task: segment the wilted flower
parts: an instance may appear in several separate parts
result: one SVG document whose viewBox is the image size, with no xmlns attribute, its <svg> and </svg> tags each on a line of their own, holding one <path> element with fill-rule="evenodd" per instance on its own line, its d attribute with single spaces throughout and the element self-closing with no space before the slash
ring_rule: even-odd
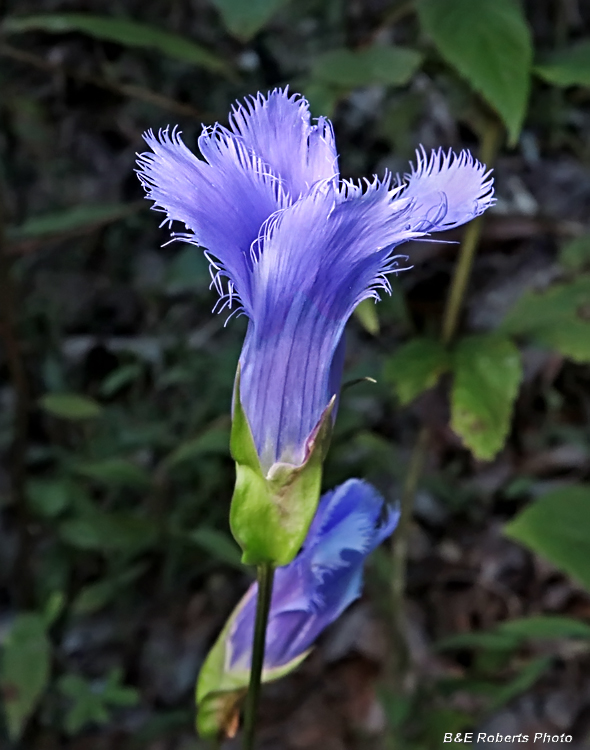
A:
<svg viewBox="0 0 590 750">
<path fill-rule="evenodd" d="M 340 179 L 332 125 L 323 117 L 311 126 L 307 100 L 278 89 L 233 107 L 229 129 L 218 124 L 204 128 L 198 144 L 205 161 L 197 159 L 185 146 L 177 129 L 145 134 L 152 151 L 139 156 L 139 177 L 154 205 L 166 213 L 167 221 L 181 220 L 189 231 L 175 236 L 208 249 L 214 284 L 220 295 L 219 309 L 227 307 L 244 313 L 250 321 L 241 357 L 241 402 L 250 426 L 264 472 L 277 462 L 299 466 L 306 460 L 310 438 L 329 402 L 339 391 L 343 360 L 343 330 L 357 303 L 390 288 L 386 276 L 398 267 L 394 249 L 400 243 L 459 225 L 482 213 L 493 201 L 492 180 L 487 169 L 468 153 L 418 152 L 416 167 L 398 184 L 388 176 L 362 185 Z"/>
<path fill-rule="evenodd" d="M 309 649 L 320 633 L 340 615 L 361 594 L 364 562 L 367 555 L 392 533 L 400 515 L 384 504 L 383 499 L 371 485 L 363 481 L 354 479 L 323 495 L 301 552 L 290 564 L 276 569 L 273 593 L 267 630 L 264 669 L 269 670 L 277 669 L 300 657 Z M 258 584 L 254 583 L 241 602 L 232 627 L 227 637 L 226 668 L 229 672 L 249 670 L 250 664 Z"/>
</svg>

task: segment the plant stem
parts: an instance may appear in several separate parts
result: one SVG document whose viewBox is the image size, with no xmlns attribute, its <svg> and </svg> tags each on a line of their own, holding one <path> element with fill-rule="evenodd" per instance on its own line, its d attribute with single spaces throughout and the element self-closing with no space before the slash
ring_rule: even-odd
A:
<svg viewBox="0 0 590 750">
<path fill-rule="evenodd" d="M 409 660 L 406 633 L 405 602 L 406 574 L 408 542 L 415 494 L 425 460 L 429 438 L 429 428 L 425 425 L 421 428 L 411 455 L 402 493 L 400 521 L 392 540 L 391 560 L 392 564 L 391 593 L 392 616 L 393 622 L 392 666 L 393 690 L 398 693 L 404 692 Z M 462 242 L 443 316 L 441 339 L 445 345 L 450 345 L 455 335 L 481 232 L 481 216 L 470 223 L 466 229 Z M 495 119 L 489 119 L 484 127 L 481 140 L 480 160 L 488 166 L 494 161 L 503 131 L 499 122 Z"/>
<path fill-rule="evenodd" d="M 443 316 L 441 339 L 445 345 L 450 344 L 456 332 L 462 307 L 481 233 L 483 216 L 479 216 L 467 225 L 461 244 L 460 250 Z M 502 133 L 501 125 L 495 120 L 489 119 L 482 134 L 480 150 L 480 161 L 489 166 L 494 161 Z"/>
<path fill-rule="evenodd" d="M 393 675 L 396 688 L 401 689 L 405 674 L 407 670 L 408 658 L 404 601 L 408 542 L 414 498 L 426 455 L 426 451 L 429 435 L 428 427 L 422 426 L 417 441 L 412 451 L 402 493 L 399 522 L 392 540 L 392 559 L 391 597 L 392 613 L 394 626 Z"/>
<path fill-rule="evenodd" d="M 257 569 L 258 590 L 251 667 L 250 678 L 245 708 L 244 739 L 243 750 L 254 750 L 257 710 L 260 692 L 265 650 L 267 625 L 271 602 L 274 574 L 274 567 L 269 564 L 260 564 Z"/>
<path fill-rule="evenodd" d="M 203 112 L 191 106 L 165 96 L 157 92 L 132 84 L 126 84 L 96 75 L 85 73 L 84 71 L 65 66 L 60 63 L 50 61 L 42 57 L 4 43 L 0 43 L 0 56 L 4 56 L 35 67 L 43 71 L 65 75 L 72 78 L 115 93 L 123 97 L 136 99 L 166 110 L 202 121 L 215 119 L 211 114 Z"/>
</svg>

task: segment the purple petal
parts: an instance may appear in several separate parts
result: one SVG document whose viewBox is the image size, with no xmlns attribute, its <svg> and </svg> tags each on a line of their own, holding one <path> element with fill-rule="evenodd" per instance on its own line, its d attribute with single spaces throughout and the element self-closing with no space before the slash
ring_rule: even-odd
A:
<svg viewBox="0 0 590 750">
<path fill-rule="evenodd" d="M 286 200 L 278 179 L 260 160 L 240 143 L 217 128 L 205 130 L 199 139 L 200 148 L 207 161 L 200 160 L 185 146 L 178 131 L 167 128 L 155 136 L 151 130 L 143 136 L 154 153 L 147 152 L 138 156 L 139 176 L 149 199 L 154 201 L 155 207 L 164 212 L 169 222 L 178 221 L 184 223 L 191 233 L 176 236 L 204 247 L 220 262 L 213 266 L 227 277 L 238 292 L 244 308 L 248 311 L 251 305 L 250 290 L 252 262 L 250 247 L 257 238 L 263 224 Z M 218 278 L 216 284 L 223 297 Z"/>
<path fill-rule="evenodd" d="M 338 176 L 337 154 L 331 122 L 322 117 L 318 118 L 317 125 L 310 125 L 309 103 L 298 94 L 288 95 L 288 89 L 275 89 L 265 97 L 261 94 L 233 107 L 230 117 L 230 124 L 234 135 L 242 141 L 246 147 L 258 155 L 281 179 L 284 188 L 294 200 L 308 191 L 317 182 Z"/>
<path fill-rule="evenodd" d="M 385 507 L 383 499 L 371 485 L 359 480 L 350 480 L 333 491 L 323 496 L 302 550 L 296 559 L 286 567 L 277 568 L 270 612 L 265 661 L 265 668 L 281 666 L 306 651 L 322 631 L 340 615 L 361 594 L 364 562 L 366 557 L 385 537 L 391 535 L 400 514 Z M 242 601 L 230 638 L 229 668 L 248 668 L 250 662 L 257 590 L 254 583 Z"/>
<path fill-rule="evenodd" d="M 490 171 L 467 151 L 463 150 L 457 155 L 451 150 L 445 153 L 442 149 L 432 151 L 429 159 L 423 149 L 416 152 L 417 165 L 409 175 L 405 175 L 407 186 L 402 194 L 403 198 L 412 200 L 414 221 L 422 217 L 423 224 L 415 223 L 416 228 L 425 231 L 440 231 L 461 225 L 481 214 L 494 203 L 493 179 Z"/>
<path fill-rule="evenodd" d="M 257 245 L 252 277 L 253 310 L 241 358 L 241 385 L 242 403 L 248 417 L 263 466 L 268 469 L 276 460 L 299 465 L 304 460 L 306 441 L 334 393 L 335 383 L 333 361 L 346 323 L 357 303 L 388 285 L 384 274 L 394 269 L 396 262 L 390 251 L 393 245 L 421 234 L 413 231 L 408 219 L 411 203 L 397 199 L 388 184 L 375 181 L 364 194 L 355 188 L 342 194 L 333 183 L 325 183 L 290 207 L 278 213 Z"/>
</svg>

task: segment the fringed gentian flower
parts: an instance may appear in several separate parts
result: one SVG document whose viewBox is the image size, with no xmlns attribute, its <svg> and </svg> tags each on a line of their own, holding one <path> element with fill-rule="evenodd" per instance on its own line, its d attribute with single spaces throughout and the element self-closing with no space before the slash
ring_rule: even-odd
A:
<svg viewBox="0 0 590 750">
<path fill-rule="evenodd" d="M 277 679 L 293 671 L 305 658 L 317 637 L 361 594 L 364 564 L 368 554 L 390 535 L 398 524 L 399 512 L 386 505 L 378 492 L 366 482 L 354 478 L 321 497 L 317 511 L 298 556 L 287 566 L 277 568 L 266 634 L 266 645 L 262 680 L 266 682 Z M 258 586 L 255 582 L 235 608 L 206 659 L 200 672 L 196 690 L 198 731 L 204 737 L 214 737 L 223 734 L 233 736 L 237 728 L 240 706 L 249 681 Z"/>
<path fill-rule="evenodd" d="M 288 566 L 277 568 L 267 630 L 264 669 L 274 670 L 292 662 L 305 654 L 323 630 L 337 618 L 361 594 L 364 562 L 368 554 L 393 532 L 398 521 L 399 513 L 386 506 L 380 494 L 367 482 L 354 479 L 323 495 L 301 552 Z M 249 670 L 250 664 L 258 584 L 254 583 L 238 606 L 238 612 L 227 638 L 226 670 Z"/>
<path fill-rule="evenodd" d="M 339 390 L 342 370 L 344 325 L 359 302 L 389 288 L 387 274 L 397 269 L 396 247 L 406 241 L 461 225 L 485 211 L 494 201 L 491 175 L 470 153 L 418 152 L 416 166 L 398 183 L 387 176 L 362 185 L 340 179 L 332 125 L 324 117 L 311 124 L 307 100 L 284 90 L 277 90 L 233 107 L 228 129 L 218 124 L 204 128 L 198 142 L 203 161 L 186 148 L 177 129 L 144 136 L 152 151 L 139 156 L 139 175 L 150 199 L 172 221 L 184 222 L 188 231 L 174 236 L 207 249 L 214 283 L 220 295 L 219 309 L 227 307 L 245 314 L 250 321 L 240 361 L 241 373 L 240 396 L 264 473 L 277 463 L 299 466 L 306 460 L 311 438 L 326 407 Z"/>
</svg>

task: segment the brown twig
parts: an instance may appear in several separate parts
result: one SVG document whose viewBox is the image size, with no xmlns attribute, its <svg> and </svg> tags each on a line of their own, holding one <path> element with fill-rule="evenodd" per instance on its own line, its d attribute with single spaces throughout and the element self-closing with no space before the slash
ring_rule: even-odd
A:
<svg viewBox="0 0 590 750">
<path fill-rule="evenodd" d="M 13 438 L 11 447 L 10 468 L 12 501 L 15 508 L 19 535 L 17 554 L 15 558 L 13 579 L 15 588 L 15 600 L 19 606 L 25 608 L 31 604 L 34 592 L 31 586 L 28 565 L 30 554 L 31 540 L 26 495 L 26 455 L 30 396 L 25 366 L 17 330 L 15 293 L 11 275 L 10 261 L 7 255 L 4 240 L 4 205 L 0 194 L 0 337 L 5 353 L 7 364 L 15 395 L 13 429 Z"/>
<path fill-rule="evenodd" d="M 4 43 L 0 43 L 0 55 L 1 55 L 50 73 L 57 73 L 112 92 L 124 97 L 140 100 L 166 110 L 206 122 L 215 119 L 212 115 L 148 89 L 132 84 L 126 84 L 67 67 L 61 63 L 48 60 L 43 57 Z"/>
</svg>

